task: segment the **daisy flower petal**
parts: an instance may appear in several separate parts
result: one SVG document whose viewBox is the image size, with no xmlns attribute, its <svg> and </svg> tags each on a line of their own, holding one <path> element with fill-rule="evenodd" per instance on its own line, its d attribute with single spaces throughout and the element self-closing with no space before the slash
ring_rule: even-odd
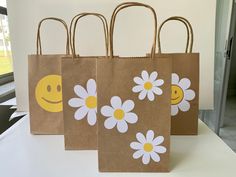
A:
<svg viewBox="0 0 236 177">
<path fill-rule="evenodd" d="M 179 77 L 176 73 L 172 73 L 172 77 L 171 81 L 172 79 L 172 84 L 175 85 L 179 83 Z"/>
<path fill-rule="evenodd" d="M 80 85 L 76 85 L 74 88 L 74 92 L 80 97 L 82 98 L 86 98 L 88 95 L 87 91 L 81 86 Z"/>
<path fill-rule="evenodd" d="M 179 84 L 183 90 L 185 90 L 189 88 L 191 84 L 190 80 L 186 78 L 184 78 L 180 80 Z"/>
<path fill-rule="evenodd" d="M 129 123 L 133 124 L 137 122 L 138 120 L 138 118 L 136 114 L 134 113 L 133 113 L 129 112 L 131 113 L 126 113 L 125 118 L 125 120 Z"/>
<path fill-rule="evenodd" d="M 148 98 L 150 101 L 154 101 L 154 95 L 152 91 L 148 91 Z"/>
<path fill-rule="evenodd" d="M 158 73 L 155 71 L 151 73 L 150 78 L 151 81 L 155 81 L 157 79 Z"/>
<path fill-rule="evenodd" d="M 178 114 L 178 106 L 176 105 L 171 105 L 171 116 L 174 116 Z"/>
<path fill-rule="evenodd" d="M 77 98 L 71 98 L 68 102 L 69 105 L 74 108 L 83 106 L 85 103 L 83 99 Z"/>
<path fill-rule="evenodd" d="M 156 137 L 153 141 L 153 145 L 155 146 L 160 144 L 163 143 L 164 139 L 164 137 L 163 136 L 160 136 Z"/>
<path fill-rule="evenodd" d="M 106 119 L 104 123 L 105 128 L 110 129 L 114 128 L 116 126 L 117 122 L 116 120 L 115 122 L 115 119 L 111 117 L 107 119 Z"/>
<path fill-rule="evenodd" d="M 111 99 L 111 104 L 113 108 L 121 108 L 121 104 L 122 104 L 120 97 L 116 96 L 113 96 Z"/>
<path fill-rule="evenodd" d="M 157 80 L 153 82 L 153 86 L 162 86 L 164 84 L 164 80 L 160 79 Z"/>
<path fill-rule="evenodd" d="M 141 133 L 140 132 L 136 134 L 136 137 L 139 142 L 143 144 L 145 144 L 146 140 L 145 136 Z"/>
<path fill-rule="evenodd" d="M 188 101 L 184 100 L 182 100 L 182 101 L 178 106 L 181 111 L 185 112 L 189 110 L 190 108 L 190 103 Z"/>
<path fill-rule="evenodd" d="M 135 150 L 139 150 L 143 148 L 143 145 L 140 143 L 136 142 L 132 142 L 131 144 L 130 142 L 130 147 Z"/>
<path fill-rule="evenodd" d="M 103 106 L 101 109 L 101 114 L 104 116 L 108 117 L 112 117 L 114 112 L 113 108 L 109 106 Z"/>
<path fill-rule="evenodd" d="M 79 108 L 75 113 L 74 117 L 76 120 L 80 120 L 84 118 L 88 112 L 89 111 L 87 107 L 83 106 Z"/>
<path fill-rule="evenodd" d="M 134 153 L 133 154 L 133 158 L 136 159 L 141 158 L 139 157 L 143 156 L 143 152 L 144 154 L 143 150 L 139 150 Z"/>
<path fill-rule="evenodd" d="M 96 81 L 93 79 L 89 79 L 87 83 L 87 87 L 88 95 L 96 95 Z"/>
<path fill-rule="evenodd" d="M 142 100 L 146 97 L 147 93 L 147 91 L 146 90 L 142 90 L 139 94 L 138 98 L 141 100 Z"/>
<path fill-rule="evenodd" d="M 142 158 L 143 165 L 144 164 L 148 164 L 150 161 L 150 155 L 146 153 L 145 152 Z"/>
<path fill-rule="evenodd" d="M 134 79 L 133 79 L 136 84 L 142 85 L 144 82 L 140 77 L 134 77 Z"/>
<path fill-rule="evenodd" d="M 160 161 L 160 156 L 156 153 L 154 152 L 153 151 L 150 155 L 153 161 L 158 162 Z"/>
<path fill-rule="evenodd" d="M 96 119 L 97 121 L 96 115 L 96 111 L 95 110 L 91 110 L 88 112 L 87 121 L 88 119 L 88 124 L 92 126 L 96 124 Z"/>
<path fill-rule="evenodd" d="M 163 146 L 154 146 L 154 151 L 158 153 L 165 153 L 166 152 L 166 148 Z"/>
<path fill-rule="evenodd" d="M 143 70 L 145 71 L 142 71 L 141 75 L 143 79 L 144 80 L 148 80 L 149 79 L 149 75 L 147 71 Z"/>
<path fill-rule="evenodd" d="M 155 94 L 160 95 L 164 94 L 163 93 L 162 89 L 161 89 L 157 87 L 153 87 L 152 90 Z"/>
<path fill-rule="evenodd" d="M 143 90 L 143 86 L 139 85 L 135 86 L 132 88 L 132 90 L 135 94 L 136 93 L 137 93 Z"/>
<path fill-rule="evenodd" d="M 131 112 L 129 111 L 133 110 L 134 106 L 134 102 L 131 100 L 127 100 L 123 103 L 122 108 L 125 112 Z"/>
<path fill-rule="evenodd" d="M 152 130 L 148 130 L 146 134 L 146 138 L 147 142 L 152 142 L 154 137 L 154 132 Z"/>
<path fill-rule="evenodd" d="M 117 124 L 117 128 L 120 133 L 125 133 L 128 129 L 128 123 L 127 125 L 126 121 L 122 120 L 123 121 L 118 121 Z"/>
<path fill-rule="evenodd" d="M 193 100 L 195 97 L 195 92 L 192 90 L 186 90 L 184 95 L 184 99 L 188 101 Z"/>
</svg>

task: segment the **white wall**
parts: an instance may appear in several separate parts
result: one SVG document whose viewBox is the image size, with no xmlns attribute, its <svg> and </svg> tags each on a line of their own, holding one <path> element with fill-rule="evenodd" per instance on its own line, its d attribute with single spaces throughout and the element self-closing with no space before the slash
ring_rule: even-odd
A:
<svg viewBox="0 0 236 177">
<path fill-rule="evenodd" d="M 35 52 L 35 40 L 37 24 L 41 18 L 51 16 L 61 17 L 69 23 L 71 18 L 75 15 L 82 12 L 96 12 L 103 13 L 109 20 L 113 10 L 122 0 L 49 0 L 7 0 L 13 56 L 17 99 L 18 106 L 18 110 L 23 111 L 28 110 L 27 65 L 27 55 Z M 162 21 L 170 16 L 178 15 L 186 17 L 192 24 L 194 31 L 195 38 L 194 43 L 194 52 L 200 52 L 200 65 L 201 69 L 200 74 L 200 109 L 213 109 L 213 103 L 214 54 L 215 20 L 216 0 L 141 0 L 154 7 L 158 15 L 158 25 Z M 134 8 L 120 14 L 117 20 L 115 35 L 115 54 L 124 55 L 144 55 L 150 51 L 153 36 L 153 21 L 148 11 L 140 8 Z M 102 31 L 98 25 L 100 25 L 94 18 L 90 18 L 85 24 L 85 20 L 81 23 L 79 33 L 77 38 L 79 47 L 80 54 L 85 55 L 103 55 L 104 51 Z M 162 36 L 163 46 L 164 51 L 184 51 L 186 40 L 185 28 L 179 24 L 174 22 L 165 26 Z M 59 25 L 51 24 L 47 24 L 42 28 L 43 49 L 47 52 L 53 52 L 64 51 L 64 45 L 63 28 L 58 29 Z"/>
</svg>

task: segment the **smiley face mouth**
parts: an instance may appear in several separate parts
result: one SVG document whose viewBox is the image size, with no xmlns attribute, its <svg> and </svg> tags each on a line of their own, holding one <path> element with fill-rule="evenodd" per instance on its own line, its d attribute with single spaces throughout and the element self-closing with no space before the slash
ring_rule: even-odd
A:
<svg viewBox="0 0 236 177">
<path fill-rule="evenodd" d="M 179 96 L 175 98 L 172 98 L 170 99 L 174 101 L 180 98 L 180 96 Z"/>
<path fill-rule="evenodd" d="M 47 98 L 42 97 L 42 99 L 48 103 L 53 104 L 57 104 L 62 102 L 62 100 L 58 101 L 52 101 L 45 99 Z"/>
</svg>

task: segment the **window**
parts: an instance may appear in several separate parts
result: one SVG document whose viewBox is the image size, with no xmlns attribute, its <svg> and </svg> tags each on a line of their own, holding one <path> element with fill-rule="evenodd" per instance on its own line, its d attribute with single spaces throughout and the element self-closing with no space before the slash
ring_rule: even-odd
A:
<svg viewBox="0 0 236 177">
<path fill-rule="evenodd" d="M 12 56 L 11 49 L 10 38 L 8 22 L 6 4 L 6 0 L 1 0 L 0 3 L 0 76 L 11 73 L 13 72 L 12 61 Z"/>
</svg>

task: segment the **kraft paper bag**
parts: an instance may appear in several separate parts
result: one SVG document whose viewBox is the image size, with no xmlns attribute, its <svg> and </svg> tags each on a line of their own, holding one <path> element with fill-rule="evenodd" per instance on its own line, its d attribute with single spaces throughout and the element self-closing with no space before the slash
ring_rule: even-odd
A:
<svg viewBox="0 0 236 177">
<path fill-rule="evenodd" d="M 167 172 L 169 168 L 170 134 L 170 101 L 171 91 L 170 87 L 171 81 L 171 58 L 167 57 L 159 58 L 155 57 L 155 49 L 157 26 L 156 14 L 153 8 L 147 5 L 140 3 L 123 3 L 114 10 L 111 20 L 110 27 L 110 58 L 97 59 L 97 83 L 98 105 L 98 145 L 99 171 L 104 172 Z M 152 51 L 152 55 L 149 57 L 114 57 L 113 52 L 113 34 L 115 19 L 118 12 L 123 9 L 131 6 L 140 6 L 148 8 L 153 14 L 155 22 L 155 34 Z"/>
<path fill-rule="evenodd" d="M 60 69 L 60 61 L 61 57 L 69 54 L 69 38 L 68 29 L 66 23 L 62 20 L 54 17 L 50 17 L 41 20 L 38 25 L 37 38 L 37 53 L 33 55 L 28 55 L 28 73 L 29 81 L 28 79 L 29 89 L 29 99 L 30 121 L 30 130 L 32 134 L 63 134 L 63 127 L 62 102 L 62 98 Z M 40 27 L 44 21 L 55 21 L 61 23 L 65 27 L 66 31 L 65 36 L 67 37 L 66 52 L 65 54 L 52 54 L 48 55 L 42 54 L 41 42 L 40 35 Z"/>
<path fill-rule="evenodd" d="M 176 17 L 171 17 L 165 20 L 160 26 L 158 33 L 158 39 L 159 51 L 156 57 L 172 57 L 172 82 L 171 91 L 172 89 L 171 98 L 171 135 L 198 135 L 198 118 L 199 96 L 199 53 L 192 53 L 193 43 L 193 30 L 191 25 L 188 20 L 182 17 L 174 16 Z M 187 32 L 187 44 L 185 53 L 167 53 L 163 54 L 161 50 L 161 41 L 160 36 L 161 30 L 164 24 L 172 20 L 176 20 L 182 22 L 186 26 Z"/>
<path fill-rule="evenodd" d="M 63 58 L 61 66 L 62 67 L 63 105 L 64 129 L 65 149 L 69 150 L 73 150 L 77 149 L 82 150 L 92 150 L 97 149 L 97 119 L 96 115 L 97 111 L 97 100 L 96 77 L 96 59 L 99 57 L 82 57 L 75 54 L 75 33 L 78 20 L 86 16 L 93 16 L 98 17 L 101 21 L 103 25 L 105 34 L 105 40 L 106 52 L 108 52 L 108 40 L 107 42 L 108 28 L 107 21 L 103 15 L 95 13 L 83 13 L 74 17 L 71 23 L 71 30 L 74 23 L 72 39 L 72 49 L 73 57 L 67 58 Z"/>
</svg>

